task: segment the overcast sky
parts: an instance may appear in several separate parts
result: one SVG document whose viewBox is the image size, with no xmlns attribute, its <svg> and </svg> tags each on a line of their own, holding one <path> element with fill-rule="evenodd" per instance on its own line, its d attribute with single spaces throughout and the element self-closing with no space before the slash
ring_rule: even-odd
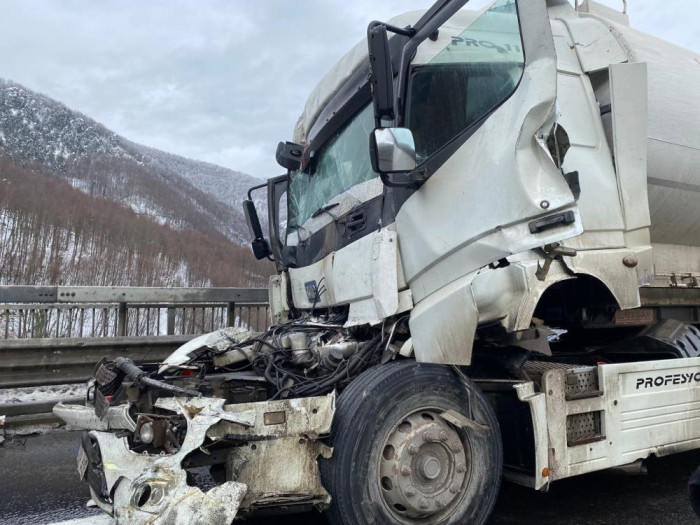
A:
<svg viewBox="0 0 700 525">
<path fill-rule="evenodd" d="M 131 140 L 174 153 L 227 166 L 263 178 L 282 173 L 273 158 L 279 140 L 288 140 L 308 94 L 327 70 L 355 43 L 364 37 L 368 22 L 414 9 L 428 8 L 432 0 L 154 0 L 144 1 L 129 0 L 0 0 L 0 76 L 44 93 L 88 115 Z M 632 26 L 700 53 L 700 2 L 696 0 L 627 0 Z M 606 5 L 621 5 L 621 0 L 605 0 Z M 474 6 L 484 5 L 485 0 L 475 0 Z"/>
</svg>

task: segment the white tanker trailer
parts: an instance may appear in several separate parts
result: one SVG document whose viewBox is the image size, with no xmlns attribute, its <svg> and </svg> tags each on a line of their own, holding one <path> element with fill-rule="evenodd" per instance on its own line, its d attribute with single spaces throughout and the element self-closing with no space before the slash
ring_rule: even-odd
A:
<svg viewBox="0 0 700 525">
<path fill-rule="evenodd" d="M 262 334 L 229 328 L 192 340 L 161 363 L 136 365 L 125 358 L 99 364 L 84 406 L 57 405 L 55 412 L 67 422 L 86 429 L 79 452 L 79 473 L 89 484 L 93 502 L 122 523 L 224 523 L 260 512 L 326 511 L 331 524 L 480 524 L 488 520 L 503 477 L 541 491 L 560 479 L 700 447 L 700 291 L 697 280 L 700 275 L 700 57 L 627 27 L 626 16 L 587 1 L 576 9 L 562 0 L 499 0 L 479 13 L 463 9 L 465 0 L 439 0 L 431 9 L 368 26 L 368 38 L 342 59 L 311 94 L 291 142 L 280 143 L 276 159 L 288 172 L 267 182 L 269 234 L 265 239 L 251 197 L 245 204 L 256 256 L 273 258 L 279 271 L 270 281 L 271 328 Z M 204 468 L 212 475 L 208 484 L 195 483 Z"/>
</svg>

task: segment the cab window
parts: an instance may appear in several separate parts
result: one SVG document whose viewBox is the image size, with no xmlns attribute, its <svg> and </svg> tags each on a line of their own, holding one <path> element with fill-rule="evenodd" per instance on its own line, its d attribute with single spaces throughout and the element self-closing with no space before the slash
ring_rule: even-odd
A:
<svg viewBox="0 0 700 525">
<path fill-rule="evenodd" d="M 436 40 L 428 39 L 420 44 L 412 64 L 407 98 L 408 102 L 405 118 L 406 126 L 412 130 L 416 146 L 417 160 L 420 164 L 457 136 L 488 114 L 512 94 L 520 79 L 524 68 L 524 57 L 516 4 L 514 0 L 499 0 L 479 16 L 468 10 L 460 10 L 438 30 Z"/>
</svg>

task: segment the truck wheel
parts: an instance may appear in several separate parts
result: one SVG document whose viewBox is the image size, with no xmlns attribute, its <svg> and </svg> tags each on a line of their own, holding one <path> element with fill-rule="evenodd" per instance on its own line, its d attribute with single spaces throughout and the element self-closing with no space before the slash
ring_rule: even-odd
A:
<svg viewBox="0 0 700 525">
<path fill-rule="evenodd" d="M 329 518 L 333 525 L 368 524 L 482 524 L 489 517 L 498 493 L 503 463 L 501 438 L 495 413 L 483 393 L 472 383 L 447 366 L 416 363 L 412 361 L 399 361 L 369 369 L 347 387 L 338 400 L 331 436 L 333 457 L 321 463 L 322 482 L 332 497 Z M 441 414 L 450 410 L 471 418 L 477 425 L 458 427 L 441 418 Z"/>
</svg>

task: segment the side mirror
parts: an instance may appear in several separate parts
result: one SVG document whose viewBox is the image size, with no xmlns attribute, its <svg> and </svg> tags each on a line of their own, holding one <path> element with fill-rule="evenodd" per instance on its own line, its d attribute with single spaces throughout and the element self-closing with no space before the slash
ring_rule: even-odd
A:
<svg viewBox="0 0 700 525">
<path fill-rule="evenodd" d="M 303 147 L 299 145 L 289 142 L 279 142 L 276 152 L 276 160 L 279 165 L 291 171 L 295 171 L 300 169 L 303 152 Z"/>
<path fill-rule="evenodd" d="M 370 136 L 370 155 L 372 166 L 374 171 L 381 174 L 396 173 L 404 173 L 413 171 L 416 167 L 416 161 L 415 144 L 411 130 L 407 128 L 376 128 Z"/>
<path fill-rule="evenodd" d="M 271 252 L 269 244 L 265 239 L 263 233 L 254 203 L 252 200 L 245 200 L 243 203 L 244 212 L 251 237 L 253 237 L 252 245 L 253 253 L 258 260 L 263 259 L 269 256 Z"/>
<path fill-rule="evenodd" d="M 395 118 L 393 80 L 393 75 L 387 30 L 387 25 L 377 22 L 372 22 L 368 28 L 368 45 L 370 76 L 370 84 L 374 106 L 375 120 L 378 126 L 382 119 L 392 120 Z"/>
</svg>

